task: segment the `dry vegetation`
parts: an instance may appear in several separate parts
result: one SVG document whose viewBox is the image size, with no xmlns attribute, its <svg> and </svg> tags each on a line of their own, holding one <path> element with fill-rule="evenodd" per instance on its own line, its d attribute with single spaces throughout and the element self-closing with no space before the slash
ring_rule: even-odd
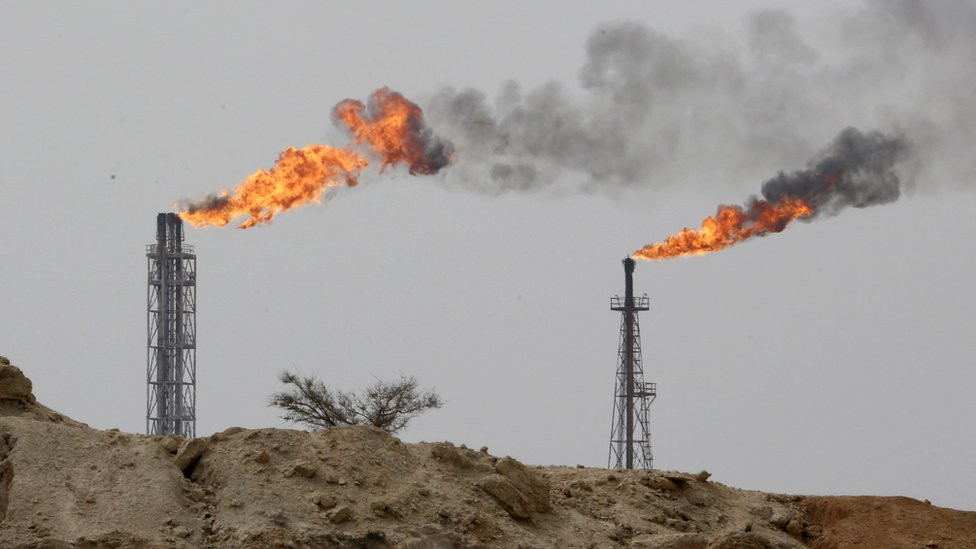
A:
<svg viewBox="0 0 976 549">
<path fill-rule="evenodd" d="M 276 429 L 229 429 L 209 437 L 191 440 L 95 430 L 39 405 L 32 395 L 30 381 L 0 357 L 0 547 L 257 547 L 426 548 L 501 547 L 505 548 L 592 547 L 675 548 L 906 547 L 976 547 L 976 513 L 944 509 L 906 498 L 787 496 L 735 489 L 709 480 L 707 475 L 670 472 L 621 472 L 575 467 L 528 467 L 513 459 L 445 443 L 405 444 L 380 429 L 366 426 L 339 427 L 317 432 Z"/>
</svg>

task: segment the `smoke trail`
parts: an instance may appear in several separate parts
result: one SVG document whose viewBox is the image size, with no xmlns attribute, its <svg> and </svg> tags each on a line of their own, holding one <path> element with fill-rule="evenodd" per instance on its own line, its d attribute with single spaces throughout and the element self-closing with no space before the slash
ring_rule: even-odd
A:
<svg viewBox="0 0 976 549">
<path fill-rule="evenodd" d="M 752 181 L 783 167 L 799 165 L 839 128 L 852 126 L 902 132 L 912 138 L 913 169 L 923 181 L 969 186 L 976 177 L 976 158 L 968 148 L 976 139 L 976 73 L 968 69 L 976 64 L 976 5 L 965 1 L 876 0 L 820 24 L 803 26 L 784 10 L 763 10 L 748 18 L 745 35 L 729 39 L 702 33 L 681 37 L 668 36 L 637 22 L 600 25 L 589 38 L 576 89 L 552 82 L 528 91 L 508 81 L 491 101 L 481 90 L 443 88 L 429 99 L 425 117 L 444 139 L 437 137 L 424 122 L 419 108 L 392 91 L 380 90 L 365 104 L 350 100 L 337 105 L 333 118 L 347 126 L 356 144 L 365 144 L 387 164 L 405 163 L 412 174 L 433 174 L 452 163 L 446 182 L 491 193 L 580 185 L 591 191 L 637 185 L 660 187 L 693 179 L 718 184 Z M 316 171 L 324 185 L 306 185 L 304 170 L 316 168 L 302 149 L 287 169 L 255 173 L 243 187 L 185 205 L 184 218 L 196 224 L 224 224 L 236 215 L 251 215 L 245 226 L 270 220 L 276 213 L 305 202 L 319 200 L 327 187 L 356 184 L 360 158 Z M 902 189 L 888 177 L 875 178 L 870 185 L 855 184 L 873 161 L 856 153 L 880 139 L 876 133 L 847 133 L 838 138 L 838 155 L 822 166 L 847 165 L 856 158 L 869 164 L 847 172 L 823 204 L 815 203 L 817 214 L 897 199 Z M 763 187 L 767 203 L 803 190 L 814 180 L 798 178 L 798 173 L 776 177 Z M 909 149 L 893 147 L 876 151 L 878 158 L 893 155 L 904 161 Z M 271 172 L 285 177 L 274 184 L 267 183 Z M 289 190 L 298 186 L 301 199 L 294 201 Z"/>
<path fill-rule="evenodd" d="M 879 0 L 845 8 L 845 13 L 833 13 L 824 21 L 799 21 L 783 10 L 763 10 L 748 17 L 743 35 L 723 38 L 701 33 L 679 37 L 666 35 L 638 22 L 601 24 L 590 36 L 576 87 L 552 82 L 529 91 L 510 81 L 493 97 L 479 90 L 444 88 L 429 98 L 427 112 L 430 122 L 460 147 L 459 162 L 448 176 L 450 184 L 469 185 L 486 192 L 531 190 L 582 179 L 591 190 L 636 185 L 660 187 L 692 178 L 724 184 L 733 181 L 754 181 L 765 173 L 804 162 L 840 128 L 851 126 L 903 131 L 913 139 L 923 180 L 951 185 L 970 184 L 976 176 L 976 157 L 966 151 L 976 137 L 976 72 L 967 69 L 976 65 L 976 4 L 960 0 L 937 2 Z"/>
</svg>

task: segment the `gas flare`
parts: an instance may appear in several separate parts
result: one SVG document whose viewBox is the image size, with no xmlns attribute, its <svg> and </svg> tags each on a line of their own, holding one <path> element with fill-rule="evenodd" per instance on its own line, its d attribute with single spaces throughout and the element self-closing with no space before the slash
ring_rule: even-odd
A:
<svg viewBox="0 0 976 549">
<path fill-rule="evenodd" d="M 755 198 L 746 208 L 734 205 L 720 205 L 715 216 L 706 217 L 699 230 L 687 228 L 661 242 L 643 247 L 632 254 L 633 258 L 646 260 L 661 259 L 682 256 L 699 255 L 723 249 L 747 238 L 779 232 L 795 219 L 809 217 L 814 214 L 811 206 L 806 200 L 786 198 L 780 203 L 773 203 Z"/>
<path fill-rule="evenodd" d="M 346 126 L 353 139 L 353 145 L 366 145 L 368 150 L 364 156 L 351 147 L 339 148 L 315 144 L 300 149 L 288 148 L 281 153 L 274 167 L 269 170 L 259 169 L 234 188 L 233 193 L 226 190 L 198 201 L 178 204 L 180 217 L 195 227 L 208 225 L 223 226 L 241 215 L 251 216 L 238 227 L 245 229 L 261 223 L 268 223 L 279 213 L 310 202 L 320 203 L 327 188 L 357 185 L 359 173 L 369 165 L 368 154 L 379 156 L 383 170 L 389 165 L 406 164 L 411 174 L 434 174 L 450 163 L 454 151 L 451 144 L 436 137 L 424 122 L 421 109 L 398 93 L 384 87 L 373 93 L 367 105 L 352 99 L 341 101 L 333 110 L 333 120 Z"/>
<path fill-rule="evenodd" d="M 237 186 L 232 194 L 225 190 L 218 196 L 212 196 L 202 201 L 191 205 L 179 213 L 180 217 L 195 227 L 210 225 L 223 226 L 242 214 L 251 216 L 238 227 L 248 228 L 260 223 L 269 222 L 278 213 L 308 202 L 320 202 L 326 189 L 341 185 L 351 186 L 356 184 L 359 171 L 369 165 L 366 158 L 348 149 L 340 149 L 319 145 L 311 145 L 302 149 L 289 148 L 282 152 L 273 168 L 269 171 L 259 169 Z"/>
<path fill-rule="evenodd" d="M 368 106 L 356 100 L 348 99 L 339 103 L 333 110 L 333 117 L 347 126 L 356 143 L 365 143 L 383 158 L 383 167 L 400 163 L 408 164 L 410 174 L 434 174 L 449 163 L 452 150 L 442 142 L 431 138 L 432 131 L 424 125 L 421 109 L 398 93 L 382 87 L 372 95 Z"/>
<path fill-rule="evenodd" d="M 895 167 L 909 156 L 911 147 L 902 135 L 887 135 L 877 131 L 862 132 L 854 128 L 845 128 L 833 141 L 807 168 L 788 173 L 780 173 L 762 184 L 763 198 L 752 198 L 745 207 L 721 205 L 716 215 L 705 218 L 699 230 L 686 228 L 660 242 L 645 246 L 632 254 L 632 258 L 650 260 L 703 254 L 724 249 L 748 238 L 781 232 L 796 219 L 810 220 L 818 216 L 835 215 L 847 207 L 862 207 L 893 202 L 900 196 L 900 180 Z"/>
</svg>

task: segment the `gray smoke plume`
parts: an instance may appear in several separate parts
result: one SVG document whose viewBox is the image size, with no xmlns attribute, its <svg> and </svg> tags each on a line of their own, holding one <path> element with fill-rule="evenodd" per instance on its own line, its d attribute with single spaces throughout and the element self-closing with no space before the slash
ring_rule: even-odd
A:
<svg viewBox="0 0 976 549">
<path fill-rule="evenodd" d="M 577 87 L 551 83 L 526 91 L 514 82 L 506 83 L 493 99 L 479 90 L 444 88 L 431 97 L 425 110 L 432 127 L 459 146 L 457 162 L 448 176 L 451 183 L 493 192 L 562 186 L 575 181 L 590 189 L 640 185 L 659 187 L 693 178 L 708 183 L 749 185 L 767 173 L 802 165 L 842 128 L 853 126 L 910 137 L 916 155 L 909 159 L 905 148 L 895 157 L 921 181 L 970 186 L 976 175 L 976 156 L 969 151 L 976 135 L 976 3 L 967 1 L 875 0 L 832 15 L 824 21 L 799 21 L 786 11 L 773 9 L 752 14 L 742 35 L 729 38 L 705 33 L 679 37 L 665 35 L 639 22 L 602 24 L 589 37 Z M 871 187 L 867 195 L 841 184 L 836 192 L 854 206 L 896 199 L 900 190 L 888 184 Z M 867 142 L 886 141 L 874 133 L 847 133 L 852 151 L 862 142 L 852 135 L 861 135 Z"/>
</svg>

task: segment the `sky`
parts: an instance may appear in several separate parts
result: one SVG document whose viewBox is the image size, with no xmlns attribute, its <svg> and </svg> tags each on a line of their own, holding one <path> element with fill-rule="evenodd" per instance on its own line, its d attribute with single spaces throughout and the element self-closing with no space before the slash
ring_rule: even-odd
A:
<svg viewBox="0 0 976 549">
<path fill-rule="evenodd" d="M 972 148 L 976 135 L 970 5 L 951 2 L 696 2 L 297 3 L 3 3 L 0 32 L 0 352 L 31 377 L 39 401 L 93 427 L 145 431 L 146 245 L 154 239 L 156 213 L 234 185 L 258 168 L 270 168 L 284 147 L 348 141 L 329 119 L 332 105 L 388 85 L 424 107 L 432 130 L 458 146 L 455 163 L 433 177 L 411 176 L 402 168 L 364 170 L 359 184 L 252 229 L 186 228 L 198 256 L 197 433 L 202 436 L 231 427 L 289 427 L 267 403 L 283 368 L 316 375 L 332 387 L 353 389 L 403 373 L 438 391 L 447 403 L 415 420 L 400 436 L 409 442 L 447 440 L 537 464 L 607 466 L 619 320 L 608 299 L 623 292 L 621 258 L 713 213 L 718 203 L 742 203 L 775 173 L 803 168 L 846 126 L 905 135 L 915 152 L 900 168 L 901 198 L 890 204 L 850 209 L 706 256 L 638 263 L 634 287 L 650 297 L 650 310 L 640 315 L 646 379 L 659 385 L 651 416 L 656 468 L 712 472 L 716 481 L 737 487 L 787 493 L 902 495 L 976 511 L 974 321 L 976 259 L 966 243 L 976 226 Z M 471 132 L 472 113 L 500 122 L 515 109 L 527 113 L 504 146 Z M 498 163 L 528 167 L 503 180 L 491 175 Z"/>
</svg>

